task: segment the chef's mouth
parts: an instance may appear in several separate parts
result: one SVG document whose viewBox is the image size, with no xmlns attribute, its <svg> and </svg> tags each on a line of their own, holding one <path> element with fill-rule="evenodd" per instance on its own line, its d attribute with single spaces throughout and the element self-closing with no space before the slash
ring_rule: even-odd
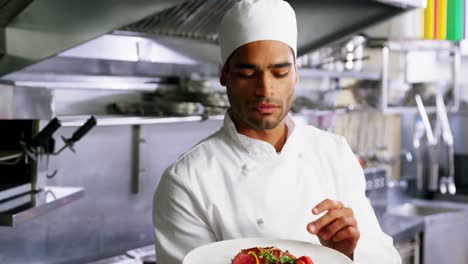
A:
<svg viewBox="0 0 468 264">
<path fill-rule="evenodd" d="M 267 103 L 261 103 L 253 106 L 253 109 L 258 112 L 262 114 L 270 114 L 274 112 L 275 110 L 279 108 L 279 106 L 275 104 Z"/>
</svg>

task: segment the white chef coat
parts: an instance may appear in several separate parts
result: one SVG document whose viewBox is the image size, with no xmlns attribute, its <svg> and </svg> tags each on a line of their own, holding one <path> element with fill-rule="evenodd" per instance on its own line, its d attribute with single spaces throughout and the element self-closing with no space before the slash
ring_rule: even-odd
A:
<svg viewBox="0 0 468 264">
<path fill-rule="evenodd" d="M 194 248 L 217 241 L 239 238 L 254 237 L 277 238 L 299 240 L 319 244 L 318 237 L 307 232 L 306 225 L 319 217 L 312 214 L 311 209 L 325 198 L 341 201 L 344 205 L 353 209 L 361 235 L 354 253 L 354 262 L 364 264 L 401 263 L 400 257 L 392 243 L 392 238 L 381 231 L 374 212 L 365 195 L 365 182 L 363 172 L 356 158 L 343 137 L 320 130 L 312 126 L 295 124 L 290 117 L 286 117 L 286 124 L 288 128 L 288 138 L 283 148 L 279 154 L 271 144 L 238 133 L 230 117 L 226 114 L 222 128 L 198 144 L 182 156 L 164 172 L 154 196 L 153 219 L 156 246 L 157 262 L 163 264 L 180 264 L 184 256 Z"/>
</svg>

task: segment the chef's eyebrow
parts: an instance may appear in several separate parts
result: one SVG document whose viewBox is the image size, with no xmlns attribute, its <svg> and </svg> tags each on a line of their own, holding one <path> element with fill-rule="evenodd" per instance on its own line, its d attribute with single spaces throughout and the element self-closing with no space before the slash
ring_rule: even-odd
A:
<svg viewBox="0 0 468 264">
<path fill-rule="evenodd" d="M 258 66 L 254 64 L 242 63 L 238 63 L 240 64 L 236 64 L 235 67 L 237 69 L 248 69 L 257 70 L 258 68 Z M 283 68 L 287 67 L 291 67 L 292 63 L 288 62 L 281 62 L 283 63 L 272 64 L 267 67 L 270 69 Z"/>
<path fill-rule="evenodd" d="M 289 67 L 293 64 L 289 62 L 282 62 L 284 63 L 279 63 L 271 65 L 270 64 L 268 68 L 270 69 L 275 68 L 280 68 Z"/>
<path fill-rule="evenodd" d="M 258 69 L 258 66 L 253 64 L 243 63 L 238 63 L 240 64 L 236 64 L 235 67 L 237 69 L 250 69 L 254 70 Z"/>
</svg>

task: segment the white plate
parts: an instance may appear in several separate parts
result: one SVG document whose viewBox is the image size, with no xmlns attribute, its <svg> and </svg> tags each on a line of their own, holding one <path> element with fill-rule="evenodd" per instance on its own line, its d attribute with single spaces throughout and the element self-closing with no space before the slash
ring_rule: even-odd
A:
<svg viewBox="0 0 468 264">
<path fill-rule="evenodd" d="M 242 239 L 228 240 L 217 242 L 202 246 L 193 250 L 184 257 L 182 264 L 230 264 L 232 260 L 241 250 L 258 246 L 263 247 L 274 246 L 284 251 L 288 250 L 289 252 L 297 257 L 303 256 L 308 256 L 313 260 L 314 264 L 320 264 L 324 263 L 329 264 L 352 264 L 353 262 L 347 257 L 339 252 L 320 245 L 311 244 L 306 242 L 290 240 L 255 238 Z"/>
</svg>

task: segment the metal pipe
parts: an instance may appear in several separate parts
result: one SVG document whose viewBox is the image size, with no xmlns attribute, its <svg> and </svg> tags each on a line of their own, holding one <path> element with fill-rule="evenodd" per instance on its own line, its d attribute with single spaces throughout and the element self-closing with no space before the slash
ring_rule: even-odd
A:
<svg viewBox="0 0 468 264">
<path fill-rule="evenodd" d="M 453 57 L 454 55 L 453 61 L 454 65 L 453 66 L 453 73 L 452 71 L 453 77 L 453 98 L 454 102 L 452 111 L 458 111 L 460 104 L 460 88 L 459 81 L 461 69 L 461 57 L 460 48 L 461 47 L 457 46 L 455 47 Z"/>
<path fill-rule="evenodd" d="M 438 188 L 438 169 L 439 165 L 438 161 L 437 140 L 434 136 L 429 120 L 428 116 L 421 98 L 418 93 L 415 97 L 416 103 L 424 125 L 427 139 L 428 140 L 429 162 L 429 170 L 428 189 L 431 191 L 436 191 Z"/>
<path fill-rule="evenodd" d="M 389 79 L 389 47 L 385 43 L 382 49 L 382 84 L 381 103 L 381 107 L 380 105 L 381 110 L 384 114 L 387 113 L 387 105 L 388 89 L 389 83 L 388 85 Z"/>
</svg>

